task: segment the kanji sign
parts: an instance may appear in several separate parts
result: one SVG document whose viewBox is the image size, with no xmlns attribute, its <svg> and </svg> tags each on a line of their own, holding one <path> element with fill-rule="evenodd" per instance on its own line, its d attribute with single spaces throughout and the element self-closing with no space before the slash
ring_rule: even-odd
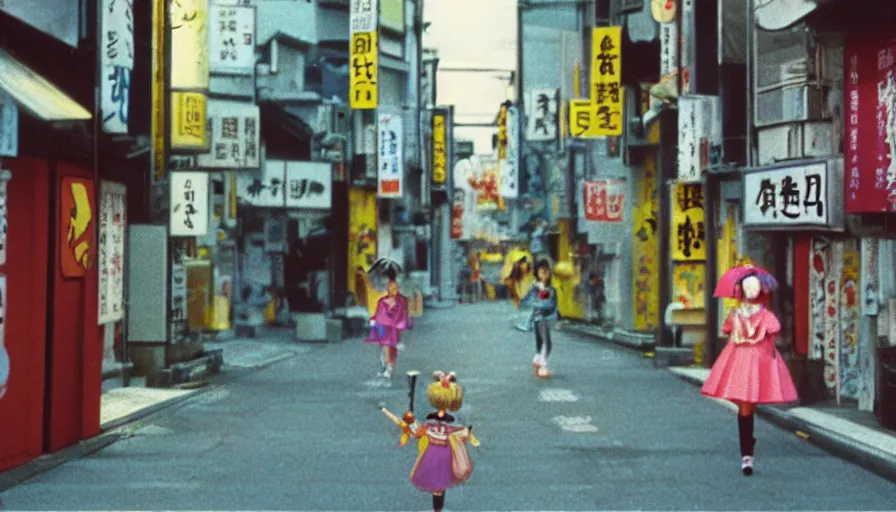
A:
<svg viewBox="0 0 896 512">
<path fill-rule="evenodd" d="M 621 77 L 621 26 L 612 27 L 594 27 L 592 34 L 592 52 L 590 98 L 595 110 L 597 121 L 595 129 L 597 134 L 605 136 L 618 136 L 622 134 L 623 114 L 623 99 Z"/>
<path fill-rule="evenodd" d="M 583 99 L 578 99 L 569 101 L 569 132 L 572 137 L 577 138 L 596 138 L 600 137 L 597 129 L 596 108 L 589 100 Z"/>
<path fill-rule="evenodd" d="M 285 168 L 285 206 L 289 208 L 325 210 L 332 208 L 332 183 L 333 167 L 332 163 L 288 161 Z"/>
<path fill-rule="evenodd" d="M 830 224 L 831 206 L 828 201 L 829 194 L 828 169 L 826 163 L 814 163 L 805 165 L 780 168 L 751 172 L 744 175 L 744 225 L 803 225 L 826 226 Z"/>
<path fill-rule="evenodd" d="M 170 177 L 171 197 L 170 236 L 194 236 L 199 237 L 207 235 L 209 215 L 208 210 L 209 195 L 208 182 L 208 174 L 201 172 L 171 172 Z"/>
<path fill-rule="evenodd" d="M 499 191 L 500 195 L 506 198 L 513 199 L 518 197 L 519 152 L 520 137 L 520 121 L 519 108 L 512 106 L 507 108 L 505 121 L 506 131 L 506 139 L 505 158 L 499 161 Z"/>
<path fill-rule="evenodd" d="M 401 116 L 390 114 L 380 114 L 378 124 L 378 155 L 377 162 L 378 170 L 377 174 L 378 184 L 377 192 L 379 197 L 401 197 L 403 193 L 404 162 L 403 157 L 403 121 Z"/>
<path fill-rule="evenodd" d="M 378 104 L 378 58 L 377 31 L 363 32 L 353 33 L 351 37 L 350 60 L 350 104 L 352 109 L 375 109 Z"/>
<path fill-rule="evenodd" d="M 262 168 L 256 171 L 242 172 L 236 173 L 237 179 L 237 195 L 240 201 L 244 202 L 256 207 L 284 207 L 286 190 L 285 183 L 285 177 L 286 161 L 267 160 Z"/>
<path fill-rule="evenodd" d="M 558 128 L 558 103 L 557 99 L 559 91 L 550 89 L 539 89 L 537 90 L 532 90 L 530 94 L 531 99 L 528 105 L 528 117 L 529 121 L 526 138 L 530 141 L 551 141 L 556 139 Z"/>
<path fill-rule="evenodd" d="M 660 34 L 660 76 L 662 77 L 678 71 L 678 47 L 679 43 L 678 32 L 678 22 L 674 19 L 666 23 L 659 24 Z"/>
<path fill-rule="evenodd" d="M 169 26 L 171 34 L 171 47 L 170 88 L 178 90 L 204 90 L 209 88 L 209 29 L 208 22 L 209 0 L 171 0 L 166 2 L 169 6 Z"/>
<path fill-rule="evenodd" d="M 128 134 L 128 128 L 130 85 L 131 72 L 134 66 L 133 0 L 103 0 L 101 6 L 102 41 L 101 62 L 101 101 L 102 127 L 104 132 L 115 134 Z"/>
<path fill-rule="evenodd" d="M 433 115 L 432 126 L 432 180 L 434 184 L 440 185 L 444 185 L 447 179 L 448 165 L 448 156 L 446 144 L 447 133 L 446 116 L 440 112 Z"/>
<path fill-rule="evenodd" d="M 126 187 L 121 184 L 103 181 L 101 185 L 99 211 L 99 241 L 97 253 L 98 261 L 98 324 L 101 325 L 122 320 L 124 312 L 124 288 L 123 283 L 124 253 L 124 245 L 126 226 Z"/>
<path fill-rule="evenodd" d="M 590 221 L 619 223 L 624 219 L 625 180 L 600 180 L 600 181 L 583 182 L 583 202 L 585 219 Z"/>
<path fill-rule="evenodd" d="M 719 96 L 691 95 L 680 96 L 678 103 L 679 107 L 678 124 L 679 141 L 678 146 L 678 182 L 696 182 L 701 180 L 702 172 L 722 162 L 722 143 L 721 108 Z"/>
<path fill-rule="evenodd" d="M 673 261 L 705 261 L 705 218 L 703 189 L 701 184 L 675 184 L 673 188 L 672 198 L 671 249 Z"/>
<path fill-rule="evenodd" d="M 379 10 L 377 0 L 351 0 L 350 11 L 350 30 L 352 34 L 359 32 L 374 32 L 377 30 Z"/>
<path fill-rule="evenodd" d="M 508 107 L 507 103 L 503 103 L 500 107 L 499 111 L 498 122 L 497 145 L 498 159 L 501 160 L 506 158 L 507 141 L 507 128 L 506 124 L 507 118 L 507 111 Z"/>
<path fill-rule="evenodd" d="M 844 122 L 846 129 L 844 144 L 845 148 L 846 194 L 845 203 L 846 213 L 896 212 L 896 41 L 887 35 L 879 36 L 855 35 L 848 37 L 845 52 L 844 101 L 845 105 Z"/>
<path fill-rule="evenodd" d="M 178 150 L 205 151 L 208 147 L 207 132 L 207 98 L 205 94 L 193 92 L 173 92 L 171 104 L 172 111 L 171 124 L 171 149 Z"/>
<path fill-rule="evenodd" d="M 0 89 L 0 157 L 16 157 L 18 153 L 18 141 L 19 119 L 18 107 L 12 98 Z"/>
<path fill-rule="evenodd" d="M 259 165 L 260 131 L 259 127 L 260 119 L 259 107 L 251 103 L 211 99 L 208 104 L 207 116 L 210 120 L 211 132 L 210 152 L 197 156 L 197 165 L 202 168 L 231 169 L 257 169 Z"/>
<path fill-rule="evenodd" d="M 256 10 L 252 7 L 236 7 L 215 5 L 210 12 L 209 35 L 209 49 L 210 71 L 222 74 L 253 75 L 255 66 L 255 28 Z"/>
</svg>

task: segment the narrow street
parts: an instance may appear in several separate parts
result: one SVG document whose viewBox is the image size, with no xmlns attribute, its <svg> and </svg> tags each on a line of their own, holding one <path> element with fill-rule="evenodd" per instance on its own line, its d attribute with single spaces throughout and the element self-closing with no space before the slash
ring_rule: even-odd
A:
<svg viewBox="0 0 896 512">
<path fill-rule="evenodd" d="M 258 371 L 229 370 L 215 379 L 212 388 L 191 400 L 143 420 L 134 434 L 94 454 L 33 478 L 1 495 L 3 508 L 14 510 L 96 510 L 100 509 L 219 510 L 426 510 L 431 499 L 413 488 L 407 478 L 417 450 L 413 444 L 398 447 L 399 430 L 379 411 L 380 403 L 399 414 L 407 408 L 406 370 L 417 369 L 424 374 L 417 391 L 417 415 L 428 413 L 424 387 L 432 370 L 454 370 L 467 393 L 460 419 L 473 427 L 483 445 L 469 449 L 476 468 L 469 484 L 447 492 L 446 510 L 892 510 L 895 485 L 824 451 L 757 418 L 757 472 L 749 479 L 740 473 L 734 413 L 699 395 L 700 391 L 635 353 L 555 330 L 552 380 L 535 379 L 530 364 L 534 346 L 530 335 L 510 328 L 506 302 L 429 309 L 406 336 L 407 349 L 399 355 L 395 378 L 387 387 L 377 375 L 377 349 L 356 339 L 302 347 L 301 354 Z"/>
</svg>

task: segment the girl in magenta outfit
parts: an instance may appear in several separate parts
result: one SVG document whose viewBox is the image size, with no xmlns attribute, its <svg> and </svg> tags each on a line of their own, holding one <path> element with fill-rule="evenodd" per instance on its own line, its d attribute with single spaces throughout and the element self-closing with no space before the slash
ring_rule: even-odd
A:
<svg viewBox="0 0 896 512">
<path fill-rule="evenodd" d="M 398 285 L 394 280 L 390 280 L 387 287 L 387 295 L 379 299 L 375 315 L 370 320 L 371 330 L 366 342 L 379 344 L 382 348 L 381 362 L 383 367 L 381 376 L 391 379 L 397 354 L 397 347 L 400 340 L 400 333 L 408 328 L 409 321 L 407 307 L 407 301 L 399 294 Z"/>
<path fill-rule="evenodd" d="M 784 360 L 775 345 L 775 339 L 781 329 L 780 323 L 774 314 L 760 303 L 763 294 L 761 282 L 754 274 L 741 280 L 740 289 L 744 300 L 737 308 L 730 312 L 723 324 L 722 332 L 729 336 L 729 341 L 718 357 L 701 391 L 703 395 L 733 401 L 738 407 L 738 426 L 742 470 L 745 475 L 752 475 L 754 464 L 754 411 L 757 404 L 785 403 L 797 401 L 798 397 L 796 389 Z"/>
</svg>

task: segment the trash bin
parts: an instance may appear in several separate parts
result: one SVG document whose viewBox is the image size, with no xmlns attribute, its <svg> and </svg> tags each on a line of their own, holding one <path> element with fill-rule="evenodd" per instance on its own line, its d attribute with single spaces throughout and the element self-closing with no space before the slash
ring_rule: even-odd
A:
<svg viewBox="0 0 896 512">
<path fill-rule="evenodd" d="M 896 430 L 896 346 L 890 347 L 882 347 L 878 348 L 878 371 L 876 415 L 882 426 L 888 429 Z"/>
</svg>

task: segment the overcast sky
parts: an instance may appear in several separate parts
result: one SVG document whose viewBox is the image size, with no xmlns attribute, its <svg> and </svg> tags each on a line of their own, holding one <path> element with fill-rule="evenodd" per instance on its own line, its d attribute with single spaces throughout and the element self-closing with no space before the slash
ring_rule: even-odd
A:
<svg viewBox="0 0 896 512">
<path fill-rule="evenodd" d="M 516 68 L 516 0 L 425 0 L 424 19 L 432 24 L 424 35 L 424 47 L 437 49 L 439 53 L 439 73 L 437 77 L 437 104 L 442 105 L 455 105 L 455 122 L 493 122 L 501 102 L 505 101 L 510 78 L 509 72 Z M 491 151 L 491 138 L 495 128 L 459 128 L 454 131 L 459 139 L 473 139 L 476 153 L 487 153 Z M 441 71 L 446 68 L 494 68 L 508 70 L 504 73 L 478 73 Z"/>
</svg>

